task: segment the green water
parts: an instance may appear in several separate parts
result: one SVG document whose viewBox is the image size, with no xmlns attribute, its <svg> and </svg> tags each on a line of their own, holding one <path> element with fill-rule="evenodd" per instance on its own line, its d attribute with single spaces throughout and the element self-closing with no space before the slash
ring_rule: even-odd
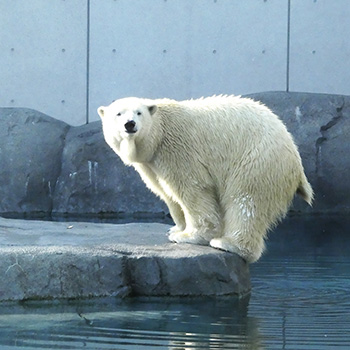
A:
<svg viewBox="0 0 350 350">
<path fill-rule="evenodd" d="M 78 301 L 33 302 L 0 305 L 0 349 L 246 349 L 300 349 L 331 350 L 350 349 L 350 220 L 344 217 L 322 218 L 313 217 L 288 219 L 270 236 L 267 252 L 259 262 L 251 266 L 252 284 L 253 288 L 250 296 L 239 300 L 235 297 L 213 298 L 127 299 L 123 300 L 105 299 Z"/>
</svg>

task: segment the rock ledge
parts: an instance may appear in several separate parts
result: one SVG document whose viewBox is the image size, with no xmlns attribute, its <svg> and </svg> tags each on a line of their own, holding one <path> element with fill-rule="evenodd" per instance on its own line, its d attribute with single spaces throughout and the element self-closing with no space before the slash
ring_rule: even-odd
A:
<svg viewBox="0 0 350 350">
<path fill-rule="evenodd" d="M 163 224 L 151 223 L 115 225 L 111 224 L 52 222 L 17 220 L 0 218 L 0 270 L 3 277 L 0 286 L 0 301 L 13 300 L 66 298 L 77 298 L 111 296 L 123 297 L 136 295 L 157 296 L 174 296 L 225 295 L 229 294 L 242 295 L 250 291 L 249 266 L 237 255 L 224 252 L 208 247 L 185 244 L 173 244 L 168 242 L 166 234 L 168 226 Z"/>
</svg>

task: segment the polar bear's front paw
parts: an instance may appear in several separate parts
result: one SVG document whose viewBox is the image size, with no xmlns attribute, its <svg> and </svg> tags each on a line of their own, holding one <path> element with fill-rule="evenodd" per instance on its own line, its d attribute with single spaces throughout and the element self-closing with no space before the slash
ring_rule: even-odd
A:
<svg viewBox="0 0 350 350">
<path fill-rule="evenodd" d="M 186 243 L 202 245 L 208 245 L 209 243 L 207 240 L 197 235 L 195 235 L 189 232 L 181 231 L 179 232 L 172 232 L 169 236 L 169 240 L 173 242 L 180 243 Z"/>
</svg>

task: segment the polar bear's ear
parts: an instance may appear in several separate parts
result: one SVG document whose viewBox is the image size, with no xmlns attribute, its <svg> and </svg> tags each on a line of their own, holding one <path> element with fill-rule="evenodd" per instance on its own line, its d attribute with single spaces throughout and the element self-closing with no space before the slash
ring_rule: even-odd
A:
<svg viewBox="0 0 350 350">
<path fill-rule="evenodd" d="M 99 110 L 97 110 L 100 117 L 103 118 L 105 113 L 105 108 L 106 107 L 102 106 L 97 109 Z"/>
<path fill-rule="evenodd" d="M 157 106 L 155 105 L 150 105 L 152 106 L 148 106 L 149 113 L 152 115 L 157 111 Z"/>
</svg>

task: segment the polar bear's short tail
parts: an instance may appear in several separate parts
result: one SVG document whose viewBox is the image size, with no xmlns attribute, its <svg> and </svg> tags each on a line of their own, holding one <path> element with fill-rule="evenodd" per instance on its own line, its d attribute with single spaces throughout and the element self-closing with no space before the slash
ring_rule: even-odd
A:
<svg viewBox="0 0 350 350">
<path fill-rule="evenodd" d="M 304 176 L 303 180 L 300 184 L 297 190 L 297 194 L 299 194 L 311 207 L 314 197 L 314 195 L 313 190 L 310 184 L 307 180 L 305 176 Z"/>
</svg>

